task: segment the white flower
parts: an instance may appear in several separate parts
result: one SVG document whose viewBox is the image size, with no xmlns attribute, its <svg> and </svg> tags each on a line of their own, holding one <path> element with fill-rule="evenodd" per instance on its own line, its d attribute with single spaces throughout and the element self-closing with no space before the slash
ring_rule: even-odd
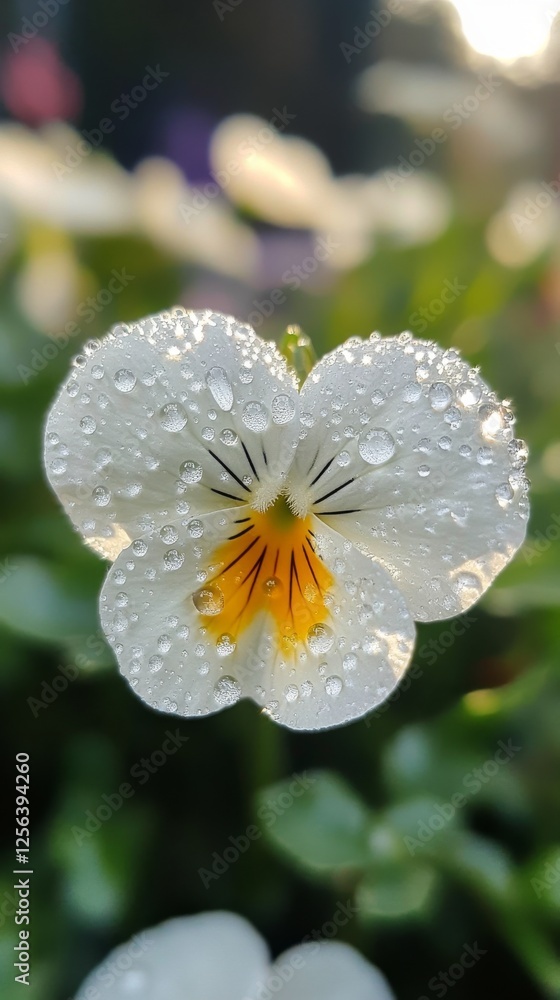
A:
<svg viewBox="0 0 560 1000">
<path fill-rule="evenodd" d="M 464 611 L 482 594 L 524 540 L 528 511 L 524 443 L 513 439 L 513 416 L 458 354 L 405 334 L 395 338 L 352 339 L 317 363 L 299 393 L 293 375 L 275 346 L 258 338 L 251 328 L 221 314 L 175 310 L 116 329 L 100 343 L 87 346 L 54 404 L 47 422 L 45 462 L 51 483 L 87 543 L 113 562 L 101 595 L 101 622 L 124 674 L 137 693 L 154 708 L 182 715 L 205 715 L 249 696 L 281 724 L 305 731 L 339 725 L 365 714 L 390 695 L 411 659 L 415 632 L 413 620 L 443 619 Z"/>
<path fill-rule="evenodd" d="M 176 918 L 141 933 L 113 951 L 102 964 L 89 975 L 74 1000 L 130 1000 L 272 1000 L 276 997 L 286 1000 L 394 1000 L 394 996 L 382 974 L 348 944 L 328 942 L 302 944 L 287 951 L 271 964 L 266 944 L 247 921 L 233 913 L 217 911 L 193 916 Z"/>
</svg>

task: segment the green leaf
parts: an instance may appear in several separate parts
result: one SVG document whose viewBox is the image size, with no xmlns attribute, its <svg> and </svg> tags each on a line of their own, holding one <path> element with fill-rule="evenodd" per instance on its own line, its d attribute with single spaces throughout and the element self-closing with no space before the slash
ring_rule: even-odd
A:
<svg viewBox="0 0 560 1000">
<path fill-rule="evenodd" d="M 428 908 L 438 881 L 438 875 L 430 865 L 409 864 L 381 867 L 371 870 L 358 887 L 356 894 L 356 904 L 362 916 L 379 920 L 392 920 L 405 917 L 417 917 Z"/>
<path fill-rule="evenodd" d="M 63 584 L 50 564 L 32 556 L 16 556 L 9 560 L 8 569 L 0 586 L 0 622 L 8 628 L 36 640 L 56 643 L 66 638 L 95 633 L 98 629 L 97 618 L 92 601 Z"/>
<path fill-rule="evenodd" d="M 357 794 L 338 776 L 329 772 L 305 772 L 299 784 L 297 777 L 268 787 L 258 797 L 258 817 L 264 821 L 266 835 L 277 849 L 285 853 L 306 870 L 327 873 L 364 867 L 369 859 L 368 839 L 371 815 Z"/>
</svg>

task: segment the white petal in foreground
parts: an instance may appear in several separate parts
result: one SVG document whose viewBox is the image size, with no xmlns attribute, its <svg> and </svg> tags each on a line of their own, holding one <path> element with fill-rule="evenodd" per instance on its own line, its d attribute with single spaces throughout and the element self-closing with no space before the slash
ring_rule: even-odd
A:
<svg viewBox="0 0 560 1000">
<path fill-rule="evenodd" d="M 78 359 L 50 412 L 45 433 L 45 467 L 51 484 L 85 541 L 111 560 L 134 538 L 174 520 L 248 500 L 265 501 L 277 491 L 292 460 L 298 433 L 298 396 L 293 376 L 276 348 L 257 337 L 249 327 L 223 315 L 209 312 L 193 313 L 179 308 L 114 330 L 99 343 L 93 342 Z"/>
<path fill-rule="evenodd" d="M 514 437 L 512 415 L 454 349 L 447 351 L 406 334 L 385 340 L 374 334 L 368 342 L 353 339 L 319 361 L 302 388 L 300 404 L 306 436 L 299 446 L 289 480 L 294 500 L 300 511 L 311 511 L 382 563 L 404 595 L 412 616 L 420 621 L 445 618 L 466 610 L 477 600 L 518 549 L 525 537 L 528 514 L 527 483 L 523 470 L 527 448 Z"/>
<path fill-rule="evenodd" d="M 257 1000 L 274 995 L 286 1000 L 395 1000 L 385 978 L 352 947 L 338 942 L 329 942 L 299 945 L 285 952 L 271 967 L 265 943 L 248 922 L 235 914 L 218 911 L 189 917 L 176 918 L 134 936 L 130 941 L 116 949 L 88 977 L 76 995 L 76 1000 L 182 1000 Z"/>
<path fill-rule="evenodd" d="M 415 630 L 404 600 L 385 570 L 317 519 L 297 519 L 279 504 L 263 514 L 242 506 L 195 518 L 185 526 L 175 520 L 151 538 L 139 539 L 120 555 L 109 572 L 101 597 L 101 624 L 114 649 L 122 671 L 138 695 L 156 709 L 185 716 L 208 715 L 247 697 L 255 700 L 275 721 L 295 729 L 308 730 L 337 726 L 363 715 L 387 698 L 403 674 L 412 654 Z"/>
<path fill-rule="evenodd" d="M 268 950 L 264 942 L 248 922 L 234 914 L 226 912 L 211 912 L 189 917 L 176 918 L 135 935 L 130 941 L 114 950 L 88 977 L 76 995 L 76 1000 L 128 1000 L 132 997 L 136 1000 L 245 1000 L 252 990 L 255 982 L 266 976 L 268 967 Z"/>
</svg>

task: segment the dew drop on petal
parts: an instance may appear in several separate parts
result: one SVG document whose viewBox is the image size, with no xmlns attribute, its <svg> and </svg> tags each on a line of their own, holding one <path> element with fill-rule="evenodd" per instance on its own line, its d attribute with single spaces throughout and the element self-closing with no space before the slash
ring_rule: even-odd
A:
<svg viewBox="0 0 560 1000">
<path fill-rule="evenodd" d="M 460 572 L 455 578 L 453 582 L 454 588 L 457 594 L 466 596 L 470 599 L 473 599 L 481 594 L 483 589 L 483 585 L 481 580 L 476 574 L 468 572 Z"/>
<path fill-rule="evenodd" d="M 307 637 L 307 641 L 310 651 L 316 655 L 321 655 L 331 649 L 334 641 L 334 632 L 329 626 L 323 623 L 317 623 L 308 630 Z"/>
<path fill-rule="evenodd" d="M 514 497 L 514 491 L 509 483 L 504 482 L 497 487 L 495 494 L 497 500 L 500 506 L 504 509 L 509 506 Z"/>
<path fill-rule="evenodd" d="M 235 678 L 225 675 L 218 680 L 214 687 L 214 697 L 216 702 L 221 706 L 230 706 L 236 703 L 241 696 L 241 690 L 239 685 Z"/>
<path fill-rule="evenodd" d="M 115 387 L 120 391 L 126 393 L 131 391 L 136 386 L 136 377 L 133 372 L 127 369 L 120 369 L 115 373 L 114 380 Z"/>
<path fill-rule="evenodd" d="M 214 365 L 206 374 L 206 383 L 216 403 L 223 411 L 227 411 L 231 410 L 233 403 L 233 390 L 227 374 L 223 368 Z"/>
<path fill-rule="evenodd" d="M 429 391 L 429 399 L 432 409 L 437 412 L 445 410 L 449 406 L 453 399 L 453 391 L 447 383 L 440 381 L 432 384 Z"/>
<path fill-rule="evenodd" d="M 219 656 L 223 657 L 231 655 L 236 650 L 236 643 L 233 637 L 227 633 L 223 633 L 217 640 L 216 645 L 216 649 Z"/>
<path fill-rule="evenodd" d="M 293 702 L 297 700 L 299 696 L 299 692 L 298 687 L 294 684 L 290 684 L 285 688 L 284 693 L 285 697 L 288 702 Z"/>
<path fill-rule="evenodd" d="M 90 435 L 94 433 L 96 429 L 97 425 L 95 420 L 92 416 L 86 415 L 80 421 L 80 428 L 84 434 Z"/>
<path fill-rule="evenodd" d="M 242 418 L 243 422 L 248 429 L 255 432 L 261 432 L 265 430 L 268 425 L 268 414 L 266 408 L 259 401 L 250 401 L 245 406 L 242 413 Z"/>
<path fill-rule="evenodd" d="M 325 684 L 326 693 L 331 697 L 337 697 L 343 689 L 343 681 L 338 675 L 331 675 L 326 679 Z"/>
<path fill-rule="evenodd" d="M 227 446 L 232 446 L 236 444 L 238 440 L 238 436 L 236 432 L 230 428 L 224 428 L 221 432 L 219 436 L 221 443 Z"/>
<path fill-rule="evenodd" d="M 133 552 L 136 556 L 141 557 L 147 553 L 148 549 L 147 543 L 142 539 L 133 540 L 132 547 Z"/>
<path fill-rule="evenodd" d="M 403 396 L 405 401 L 410 403 L 415 402 L 419 399 L 422 394 L 422 387 L 416 382 L 412 382 L 405 386 Z"/>
<path fill-rule="evenodd" d="M 154 655 L 150 657 L 148 662 L 148 666 L 151 673 L 156 673 L 160 671 L 163 666 L 164 661 L 162 656 L 158 655 Z"/>
<path fill-rule="evenodd" d="M 528 456 L 528 449 L 526 443 L 520 439 L 513 439 L 508 446 L 508 452 L 514 466 L 518 468 L 523 466 L 527 462 Z"/>
<path fill-rule="evenodd" d="M 196 539 L 202 537 L 204 530 L 203 523 L 198 519 L 192 519 L 187 526 L 187 532 L 190 537 Z"/>
<path fill-rule="evenodd" d="M 283 586 L 279 578 L 275 577 L 271 577 L 264 582 L 262 586 L 265 595 L 270 599 L 275 600 L 282 596 Z"/>
<path fill-rule="evenodd" d="M 343 661 L 343 669 L 346 671 L 351 671 L 356 669 L 357 663 L 357 659 L 356 655 L 352 653 L 349 653 L 344 656 Z"/>
<path fill-rule="evenodd" d="M 178 532 L 174 525 L 164 525 L 160 530 L 160 536 L 163 542 L 167 544 L 172 544 L 177 541 L 178 537 Z"/>
<path fill-rule="evenodd" d="M 446 451 L 450 450 L 452 445 L 452 440 L 447 436 L 442 436 L 438 441 L 438 446 L 441 450 Z"/>
<path fill-rule="evenodd" d="M 457 387 L 457 398 L 461 405 L 467 408 L 474 406 L 478 403 L 481 397 L 482 393 L 481 387 L 473 383 L 463 382 Z"/>
<path fill-rule="evenodd" d="M 393 455 L 395 451 L 395 442 L 390 433 L 383 429 L 373 429 L 364 433 L 359 440 L 358 449 L 361 456 L 367 463 L 374 465 L 379 465 L 389 460 Z"/>
<path fill-rule="evenodd" d="M 92 498 L 95 505 L 101 507 L 107 506 L 111 499 L 111 494 L 109 490 L 103 486 L 96 486 L 92 492 Z"/>
<path fill-rule="evenodd" d="M 178 570 L 182 565 L 184 561 L 184 556 L 178 549 L 170 549 L 164 554 L 163 561 L 165 570 L 170 571 Z"/>
<path fill-rule="evenodd" d="M 273 398 L 271 406 L 272 418 L 275 424 L 281 425 L 289 422 L 294 418 L 296 411 L 296 407 L 292 398 L 285 394 L 280 394 Z"/>
<path fill-rule="evenodd" d="M 209 584 L 195 592 L 192 599 L 195 607 L 200 614 L 207 616 L 213 616 L 218 614 L 223 610 L 224 604 L 224 596 L 219 587 Z"/>
<path fill-rule="evenodd" d="M 430 475 L 430 467 L 427 465 L 422 465 L 418 467 L 418 473 L 420 477 L 425 478 Z"/>
<path fill-rule="evenodd" d="M 478 449 L 477 454 L 477 462 L 481 465 L 485 466 L 493 463 L 493 457 L 492 450 L 488 447 L 485 446 Z"/>
<path fill-rule="evenodd" d="M 203 470 L 200 464 L 190 460 L 183 462 L 180 468 L 181 478 L 186 482 L 190 484 L 198 483 L 201 479 L 203 474 Z"/>
<path fill-rule="evenodd" d="M 159 418 L 162 428 L 169 432 L 175 433 L 180 431 L 185 427 L 188 418 L 185 410 L 181 404 L 177 402 L 171 402 L 164 405 L 159 412 Z"/>
<path fill-rule="evenodd" d="M 65 473 L 67 468 L 67 463 L 62 459 L 58 458 L 53 460 L 50 464 L 50 469 L 54 475 L 61 475 Z"/>
</svg>

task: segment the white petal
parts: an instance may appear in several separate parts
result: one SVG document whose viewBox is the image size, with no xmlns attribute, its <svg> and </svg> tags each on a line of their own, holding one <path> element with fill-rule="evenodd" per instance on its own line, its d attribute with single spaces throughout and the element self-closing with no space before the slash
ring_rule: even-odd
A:
<svg viewBox="0 0 560 1000">
<path fill-rule="evenodd" d="M 332 588 L 316 613 L 326 621 L 308 620 L 309 604 L 303 604 L 305 553 L 298 554 L 301 601 L 297 594 L 298 578 L 285 570 L 278 584 L 272 573 L 276 540 L 253 529 L 233 544 L 246 555 L 225 573 L 229 596 L 216 583 L 230 556 L 217 555 L 224 541 L 242 530 L 251 511 L 247 506 L 204 515 L 186 526 L 174 523 L 148 539 L 137 541 L 119 556 L 109 573 L 101 596 L 101 620 L 123 672 L 138 695 L 155 708 L 185 716 L 202 715 L 218 711 L 245 696 L 260 704 L 275 721 L 295 729 L 312 730 L 340 725 L 365 714 L 389 696 L 408 664 L 414 643 L 414 626 L 403 599 L 385 570 L 332 530 L 313 519 L 310 523 L 325 571 L 332 576 Z M 284 643 L 268 602 L 270 582 L 285 596 L 293 585 L 295 614 L 301 634 L 299 643 Z M 229 611 L 236 600 L 246 601 L 251 600 L 250 609 L 240 625 Z M 288 565 L 291 547 L 288 535 L 277 543 L 286 549 L 279 562 Z"/>
<path fill-rule="evenodd" d="M 251 328 L 221 314 L 186 312 L 180 308 L 116 329 L 97 345 L 93 344 L 78 361 L 48 415 L 45 442 L 45 466 L 51 483 L 75 524 L 92 548 L 113 559 L 132 538 L 161 526 L 179 515 L 195 515 L 262 495 L 266 501 L 277 488 L 292 460 L 298 429 L 298 397 L 292 374 L 276 348 L 257 337 Z"/>
<path fill-rule="evenodd" d="M 528 514 L 527 483 L 522 471 L 526 446 L 514 440 L 512 416 L 481 379 L 456 353 L 406 335 L 385 340 L 374 334 L 366 343 L 354 338 L 320 361 L 304 384 L 300 402 L 306 437 L 300 444 L 290 478 L 298 508 L 308 508 L 382 563 L 394 578 L 406 598 L 413 617 L 422 620 L 445 618 L 465 610 L 481 595 L 523 542 Z"/>
<path fill-rule="evenodd" d="M 88 1000 L 92 997 L 105 1000 L 187 1000 L 240 1000 L 253 990 L 256 982 L 267 975 L 268 953 L 264 942 L 247 921 L 232 913 L 218 911 L 173 919 L 135 935 L 130 941 L 114 950 L 88 977 L 77 994 L 76 1000 Z"/>
<path fill-rule="evenodd" d="M 275 961 L 266 983 L 271 991 L 283 1000 L 395 1000 L 395 996 L 381 972 L 365 960 L 360 953 L 350 946 L 340 942 L 323 942 L 319 945 L 310 943 L 293 948 L 283 954 Z"/>
</svg>

